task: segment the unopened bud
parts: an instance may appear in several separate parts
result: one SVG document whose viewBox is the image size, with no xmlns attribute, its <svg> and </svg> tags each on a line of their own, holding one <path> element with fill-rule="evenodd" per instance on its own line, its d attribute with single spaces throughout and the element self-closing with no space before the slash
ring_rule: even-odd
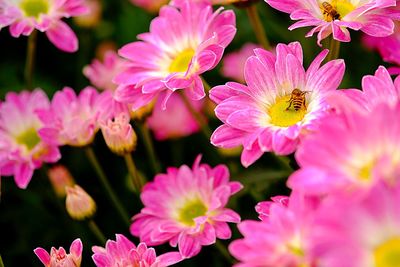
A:
<svg viewBox="0 0 400 267">
<path fill-rule="evenodd" d="M 66 202 L 66 208 L 68 213 L 73 219 L 78 220 L 82 220 L 90 218 L 93 216 L 96 210 L 96 205 L 94 201 L 91 196 L 78 185 L 74 185 L 73 187 L 66 187 L 66 195 L 67 193 Z"/>
<path fill-rule="evenodd" d="M 108 120 L 106 123 L 101 126 L 102 133 L 106 143 L 110 150 L 114 153 L 119 155 L 123 155 L 132 152 L 136 147 L 137 141 L 137 137 L 129 122 L 130 121 L 129 114 L 121 113 L 112 120 Z"/>
<path fill-rule="evenodd" d="M 68 186 L 72 186 L 75 184 L 74 180 L 72 176 L 66 167 L 62 165 L 58 165 L 51 167 L 48 171 L 48 176 L 50 180 L 52 186 L 57 196 L 61 198 L 65 197 L 66 195 L 65 187 Z"/>
</svg>

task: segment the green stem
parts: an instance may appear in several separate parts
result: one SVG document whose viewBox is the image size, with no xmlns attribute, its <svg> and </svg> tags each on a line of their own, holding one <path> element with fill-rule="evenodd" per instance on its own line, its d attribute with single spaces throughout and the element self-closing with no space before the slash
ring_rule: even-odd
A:
<svg viewBox="0 0 400 267">
<path fill-rule="evenodd" d="M 148 156 L 150 159 L 150 163 L 151 163 L 154 174 L 157 174 L 161 172 L 161 167 L 159 162 L 156 156 L 154 146 L 151 135 L 149 129 L 143 124 L 139 123 L 137 124 L 139 129 L 141 133 L 145 147 L 147 151 Z"/>
<path fill-rule="evenodd" d="M 254 4 L 247 7 L 246 10 L 248 16 L 252 27 L 258 41 L 263 47 L 263 48 L 268 49 L 270 48 L 270 45 L 266 35 L 265 30 L 260 18 L 256 5 L 255 6 Z"/>
<path fill-rule="evenodd" d="M 211 90 L 211 87 L 206 80 L 202 77 L 201 77 L 206 94 L 207 93 Z"/>
<path fill-rule="evenodd" d="M 208 140 L 211 136 L 212 132 L 208 125 L 207 121 L 205 119 L 202 114 L 197 111 L 192 105 L 190 101 L 187 97 L 183 91 L 182 92 L 181 90 L 180 95 L 185 105 L 198 124 L 200 126 L 203 133 L 206 137 Z"/>
<path fill-rule="evenodd" d="M 332 36 L 329 43 L 329 53 L 327 57 L 326 62 L 336 59 L 339 57 L 340 49 L 340 41 L 335 40 Z"/>
<path fill-rule="evenodd" d="M 4 263 L 3 262 L 1 254 L 0 256 L 0 267 L 4 267 Z"/>
<path fill-rule="evenodd" d="M 93 220 L 89 220 L 88 223 L 89 228 L 96 237 L 101 244 L 103 245 L 105 244 L 107 240 L 105 236 L 98 226 Z"/>
<path fill-rule="evenodd" d="M 25 74 L 24 72 L 25 78 L 26 86 L 28 90 L 32 90 L 33 88 L 32 84 L 33 78 L 33 73 L 35 58 L 36 47 L 37 37 L 37 32 L 35 29 L 28 38 L 27 51 L 27 55 L 25 69 Z"/>
<path fill-rule="evenodd" d="M 132 183 L 136 192 L 139 193 L 140 193 L 142 188 L 144 184 L 144 182 L 140 176 L 138 172 L 135 164 L 131 154 L 129 153 L 128 153 L 124 155 L 124 157 L 129 173 L 132 179 Z"/>
<path fill-rule="evenodd" d="M 215 246 L 222 255 L 229 263 L 233 264 L 234 262 L 234 261 L 224 244 L 219 240 L 217 240 L 215 244 Z"/>
<path fill-rule="evenodd" d="M 95 170 L 100 181 L 102 185 L 106 191 L 108 196 L 115 207 L 119 213 L 123 220 L 128 226 L 130 225 L 130 221 L 129 216 L 125 209 L 118 199 L 117 195 L 116 194 L 109 183 L 105 174 L 97 159 L 93 150 L 91 147 L 86 147 L 85 150 L 87 156 L 90 162 Z"/>
<path fill-rule="evenodd" d="M 290 159 L 288 157 L 284 156 L 279 156 L 275 154 L 274 154 L 276 159 L 281 167 L 285 170 L 290 171 L 288 172 L 292 172 L 293 170 L 293 169 L 290 165 Z"/>
</svg>

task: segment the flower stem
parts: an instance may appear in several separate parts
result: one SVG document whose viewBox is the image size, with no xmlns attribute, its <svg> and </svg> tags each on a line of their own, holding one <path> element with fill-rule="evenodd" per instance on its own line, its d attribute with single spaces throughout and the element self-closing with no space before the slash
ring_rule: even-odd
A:
<svg viewBox="0 0 400 267">
<path fill-rule="evenodd" d="M 248 16 L 250 21 L 250 23 L 253 29 L 257 39 L 260 45 L 261 44 L 262 45 L 264 49 L 269 49 L 270 45 L 266 35 L 265 30 L 260 18 L 259 14 L 255 5 L 254 4 L 247 7 L 246 10 Z"/>
<path fill-rule="evenodd" d="M 101 244 L 103 245 L 105 244 L 107 240 L 105 236 L 98 226 L 94 221 L 95 220 L 89 220 L 88 223 L 89 228 L 96 237 Z"/>
<path fill-rule="evenodd" d="M 148 156 L 149 156 L 152 167 L 154 174 L 157 174 L 161 172 L 161 167 L 159 162 L 156 156 L 154 146 L 151 135 L 149 129 L 143 124 L 139 123 L 137 124 L 139 129 L 141 133 Z"/>
<path fill-rule="evenodd" d="M 205 92 L 208 93 L 211 89 L 211 87 L 206 80 L 202 77 L 201 78 L 204 88 Z"/>
<path fill-rule="evenodd" d="M 219 240 L 216 240 L 215 246 L 218 250 L 229 263 L 233 264 L 234 262 L 234 261 L 224 244 Z"/>
<path fill-rule="evenodd" d="M 0 256 L 0 267 L 4 267 L 4 263 L 3 262 L 1 254 Z"/>
<path fill-rule="evenodd" d="M 198 124 L 200 126 L 203 133 L 206 137 L 208 139 L 210 138 L 212 133 L 210 128 L 209 127 L 207 122 L 201 113 L 198 112 L 192 105 L 187 97 L 183 91 L 182 92 L 181 90 L 180 95 L 186 107 L 189 111 Z"/>
<path fill-rule="evenodd" d="M 32 84 L 33 78 L 33 73 L 35 58 L 36 48 L 37 36 L 37 32 L 35 29 L 28 38 L 27 50 L 27 54 L 24 77 L 25 75 L 25 78 L 26 86 L 28 90 L 32 90 L 33 88 Z"/>
<path fill-rule="evenodd" d="M 138 172 L 132 156 L 130 153 L 128 153 L 124 155 L 124 157 L 129 173 L 132 179 L 132 183 L 136 192 L 139 193 L 140 193 L 142 188 L 144 184 L 144 182 Z"/>
<path fill-rule="evenodd" d="M 327 57 L 326 62 L 336 59 L 339 57 L 340 49 L 340 41 L 335 40 L 332 36 L 329 43 L 329 53 Z"/>
<path fill-rule="evenodd" d="M 128 226 L 130 225 L 130 221 L 128 213 L 126 211 L 118 199 L 118 198 L 116 194 L 109 183 L 105 174 L 97 159 L 93 150 L 91 147 L 86 147 L 85 150 L 87 156 L 90 162 L 95 170 L 100 181 L 102 185 L 107 192 L 107 194 L 113 204 L 119 213 L 123 220 Z"/>
</svg>

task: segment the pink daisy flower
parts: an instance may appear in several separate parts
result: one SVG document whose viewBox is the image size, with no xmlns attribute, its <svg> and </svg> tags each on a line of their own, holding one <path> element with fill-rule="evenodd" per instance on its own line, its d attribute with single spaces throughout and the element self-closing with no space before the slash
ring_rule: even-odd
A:
<svg viewBox="0 0 400 267">
<path fill-rule="evenodd" d="M 73 241 L 70 247 L 70 253 L 68 254 L 62 246 L 58 249 L 51 247 L 50 254 L 44 249 L 39 247 L 34 250 L 34 252 L 40 260 L 44 265 L 46 267 L 80 267 L 81 263 L 83 246 L 81 240 L 78 238 Z"/>
<path fill-rule="evenodd" d="M 119 54 L 130 61 L 130 67 L 118 76 L 115 81 L 120 85 L 116 92 L 116 99 L 122 102 L 133 103 L 133 109 L 137 109 L 147 104 L 157 96 L 161 97 L 164 109 L 168 99 L 177 89 L 184 89 L 190 99 L 199 100 L 205 96 L 204 88 L 200 75 L 205 72 L 214 68 L 218 63 L 223 55 L 224 49 L 232 40 L 236 32 L 235 23 L 235 14 L 231 11 L 224 11 L 220 9 L 213 13 L 212 6 L 201 2 L 197 3 L 186 0 L 181 2 L 175 6 L 164 6 L 160 11 L 160 15 L 152 21 L 149 33 L 144 33 L 137 36 L 141 41 L 130 43 L 120 49 Z"/>
<path fill-rule="evenodd" d="M 28 185 L 32 177 L 34 170 L 40 168 L 43 162 L 52 163 L 57 162 L 61 157 L 60 153 L 57 146 L 48 143 L 41 139 L 37 132 L 43 128 L 43 122 L 39 117 L 37 113 L 38 109 L 47 109 L 51 106 L 49 100 L 42 90 L 38 89 L 32 92 L 24 91 L 18 94 L 13 92 L 7 93 L 5 102 L 0 103 L 0 172 L 2 176 L 14 175 L 14 179 L 18 187 L 25 189 Z"/>
<path fill-rule="evenodd" d="M 370 111 L 358 112 L 346 112 L 327 118 L 325 122 L 321 124 L 319 131 L 306 138 L 299 147 L 295 155 L 300 168 L 289 177 L 288 184 L 292 189 L 299 190 L 308 194 L 325 194 L 338 191 L 345 191 L 349 193 L 357 192 L 362 196 L 362 192 L 366 193 L 377 183 L 383 181 L 389 185 L 397 184 L 400 176 L 400 123 L 398 116 L 400 109 L 400 104 L 392 105 L 381 103 L 373 107 Z"/>
<path fill-rule="evenodd" d="M 367 0 L 363 1 L 353 0 L 329 0 L 325 1 L 319 0 L 264 0 L 272 7 L 283 12 L 290 14 L 291 19 L 299 21 L 290 26 L 288 30 L 309 26 L 315 27 L 305 35 L 311 37 L 314 33 L 318 33 L 318 44 L 321 45 L 321 40 L 332 34 L 334 39 L 343 42 L 350 42 L 350 35 L 348 28 L 356 31 L 360 30 L 369 35 L 380 37 L 388 36 L 393 33 L 394 25 L 393 19 L 399 19 L 399 14 L 395 8 L 397 0 Z"/>
<path fill-rule="evenodd" d="M 352 196 L 336 196 L 321 206 L 314 228 L 313 254 L 318 258 L 318 267 L 394 267 L 399 266 L 400 262 L 400 186 L 398 185 L 394 188 L 389 188 L 379 183 L 363 200 L 356 199 Z"/>
<path fill-rule="evenodd" d="M 88 87 L 82 90 L 78 97 L 72 88 L 65 87 L 62 91 L 58 91 L 53 97 L 51 105 L 51 109 L 40 111 L 40 117 L 45 123 L 44 128 L 40 130 L 40 135 L 45 140 L 60 145 L 83 146 L 91 143 L 100 126 L 99 123 L 100 119 L 105 121 L 108 117 L 103 108 L 105 104 L 110 102 L 111 95 L 103 93 L 100 96 L 94 88 Z"/>
<path fill-rule="evenodd" d="M 162 103 L 160 99 L 156 102 L 151 116 L 147 118 L 146 122 L 148 126 L 154 133 L 156 140 L 162 140 L 173 139 L 187 136 L 197 132 L 201 129 L 200 128 L 196 120 L 188 109 L 179 95 L 172 95 L 169 100 L 168 109 L 164 110 L 162 108 Z M 189 100 L 192 106 L 196 111 L 200 112 L 204 105 L 204 101 L 197 101 Z"/>
<path fill-rule="evenodd" d="M 396 24 L 393 34 L 389 36 L 385 37 L 375 37 L 367 35 L 364 35 L 362 39 L 363 42 L 368 48 L 373 49 L 378 51 L 384 61 L 390 63 L 397 65 L 389 68 L 389 72 L 392 74 L 400 74 L 400 29 L 398 24 Z"/>
<path fill-rule="evenodd" d="M 74 52 L 78 50 L 78 40 L 75 34 L 69 26 L 60 19 L 85 14 L 90 10 L 84 5 L 84 0 L 0 0 L 0 29 L 7 26 L 10 26 L 10 32 L 13 37 L 18 37 L 22 35 L 28 36 L 36 29 L 42 32 L 45 32 L 50 41 L 58 48 L 66 52 Z"/>
<path fill-rule="evenodd" d="M 250 57 L 247 61 L 244 74 L 247 86 L 238 83 L 230 82 L 225 85 L 214 87 L 210 92 L 211 99 L 218 104 L 214 113 L 224 124 L 215 130 L 211 138 L 212 144 L 221 147 L 230 148 L 242 145 L 243 149 L 241 157 L 242 164 L 247 167 L 256 161 L 265 152 L 274 152 L 281 155 L 286 155 L 294 152 L 299 142 L 307 133 L 316 129 L 318 121 L 326 114 L 327 105 L 324 98 L 331 92 L 336 90 L 342 79 L 345 67 L 343 60 L 330 61 L 321 67 L 321 63 L 327 54 L 327 50 L 322 51 L 313 61 L 306 72 L 303 66 L 302 46 L 297 42 L 287 45 L 279 44 L 276 49 L 276 56 L 270 52 L 262 49 L 254 49 L 255 56 Z"/>
<path fill-rule="evenodd" d="M 148 248 L 145 243 L 140 243 L 137 247 L 129 240 L 124 236 L 120 234 L 116 234 L 116 241 L 110 240 L 106 242 L 105 248 L 97 246 L 92 247 L 93 254 L 92 259 L 97 267 L 129 266 L 158 267 L 164 267 L 172 265 L 182 260 L 180 253 L 176 252 L 172 252 L 166 253 L 157 257 L 154 248 Z"/>
<path fill-rule="evenodd" d="M 153 181 L 145 185 L 141 195 L 141 199 L 145 206 L 139 214 L 133 217 L 133 223 L 130 230 L 133 235 L 140 237 L 141 241 L 151 245 L 158 245 L 167 242 L 174 247 L 178 245 L 180 253 L 186 258 L 197 255 L 200 251 L 202 246 L 210 245 L 216 243 L 216 238 L 227 239 L 231 238 L 231 230 L 226 222 L 238 223 L 240 219 L 239 215 L 231 209 L 225 208 L 230 196 L 239 191 L 243 186 L 238 182 L 229 182 L 229 172 L 226 166 L 222 165 L 212 168 L 208 165 L 200 164 L 201 156 L 197 156 L 192 169 L 185 165 L 178 168 L 168 168 L 167 173 L 157 175 Z"/>
<path fill-rule="evenodd" d="M 291 267 L 312 266 L 313 261 L 310 255 L 310 248 L 311 234 L 313 229 L 314 211 L 318 204 L 318 201 L 307 199 L 297 194 L 292 194 L 289 200 L 280 201 L 276 199 L 274 202 L 264 202 L 258 205 L 259 212 L 267 216 L 262 222 L 249 220 L 241 222 L 238 227 L 244 238 L 232 242 L 229 247 L 230 253 L 241 262 L 235 265 L 237 267 Z M 263 210 L 260 206 L 265 206 Z"/>
<path fill-rule="evenodd" d="M 253 50 L 257 48 L 261 48 L 259 45 L 251 43 L 246 43 L 240 50 L 226 55 L 223 59 L 223 66 L 221 70 L 222 74 L 226 77 L 231 78 L 241 83 L 245 83 L 244 70 L 245 64 L 248 58 L 254 54 Z"/>
</svg>

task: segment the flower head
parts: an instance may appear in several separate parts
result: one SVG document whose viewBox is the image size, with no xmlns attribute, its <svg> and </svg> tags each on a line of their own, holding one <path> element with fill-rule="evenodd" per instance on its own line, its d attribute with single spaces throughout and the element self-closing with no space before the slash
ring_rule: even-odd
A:
<svg viewBox="0 0 400 267">
<path fill-rule="evenodd" d="M 332 34 L 334 39 L 343 42 L 350 42 L 350 35 L 348 28 L 356 31 L 360 30 L 369 35 L 380 37 L 387 36 L 393 33 L 394 25 L 393 19 L 399 19 L 399 14 L 394 8 L 396 5 L 396 0 L 384 0 L 386 1 L 372 0 L 361 1 L 355 0 L 329 0 L 325 1 L 321 0 L 264 0 L 274 8 L 289 14 L 292 20 L 300 20 L 288 28 L 291 30 L 307 26 L 311 26 L 315 27 L 305 36 L 310 37 L 315 33 L 318 33 L 318 44 L 321 45 L 321 40 Z"/>
<path fill-rule="evenodd" d="M 399 183 L 400 171 L 399 165 L 400 161 L 400 121 L 398 117 L 400 110 L 400 103 L 393 106 L 385 103 L 381 103 L 374 106 L 370 111 L 358 112 L 346 112 L 328 117 L 321 125 L 319 131 L 304 139 L 295 155 L 300 169 L 290 176 L 288 182 L 289 187 L 311 195 L 325 194 L 340 191 L 351 193 L 356 192 L 360 196 L 369 191 L 376 183 L 385 182 L 389 187 Z"/>
<path fill-rule="evenodd" d="M 57 165 L 50 168 L 49 169 L 47 173 L 48 176 L 53 188 L 55 192 L 58 197 L 62 198 L 66 196 L 66 191 L 65 187 L 68 186 L 72 186 L 75 184 L 74 179 L 68 169 L 63 165 Z"/>
<path fill-rule="evenodd" d="M 38 116 L 38 109 L 47 109 L 51 106 L 49 100 L 43 91 L 37 89 L 32 92 L 24 91 L 18 94 L 10 91 L 6 96 L 5 102 L 0 103 L 0 171 L 1 175 L 13 175 L 17 186 L 21 188 L 26 188 L 31 180 L 34 170 L 41 167 L 43 162 L 53 163 L 59 160 L 61 156 L 58 149 L 58 146 L 47 142 L 40 137 L 38 133 L 43 127 L 44 123 Z"/>
<path fill-rule="evenodd" d="M 229 171 L 223 164 L 213 168 L 205 164 L 200 164 L 200 155 L 196 160 L 192 169 L 185 165 L 178 168 L 168 168 L 167 174 L 160 174 L 156 176 L 154 181 L 146 184 L 142 191 L 141 198 L 145 206 L 139 214 L 133 217 L 133 223 L 131 227 L 131 233 L 150 245 L 158 245 L 168 241 L 172 247 L 178 245 L 180 251 L 184 257 L 192 257 L 200 252 L 201 246 L 210 245 L 216 242 L 216 238 L 229 239 L 231 234 L 227 221 L 236 223 L 240 221 L 239 215 L 230 209 L 225 208 L 230 196 L 234 194 L 242 188 L 241 184 L 237 182 L 229 182 Z"/>
<path fill-rule="evenodd" d="M 78 97 L 73 89 L 66 87 L 62 91 L 58 91 L 53 97 L 50 110 L 45 110 L 39 113 L 41 117 L 45 122 L 45 127 L 40 132 L 41 136 L 46 140 L 61 145 L 84 146 L 92 142 L 95 135 L 99 128 L 99 124 L 100 118 L 106 119 L 105 115 L 106 109 L 102 106 L 110 102 L 111 95 L 104 93 L 99 95 L 94 88 L 88 87 L 81 91 Z"/>
<path fill-rule="evenodd" d="M 333 197 L 322 205 L 317 213 L 314 228 L 312 253 L 318 260 L 318 266 L 325 267 L 335 267 L 339 266 L 352 267 L 392 267 L 399 266 L 400 262 L 400 186 L 398 185 L 394 188 L 389 188 L 382 184 L 378 184 L 361 200 L 349 195 L 344 196 L 342 195 Z"/>
<path fill-rule="evenodd" d="M 125 113 L 121 113 L 112 120 L 110 119 L 105 123 L 101 123 L 101 129 L 102 133 L 107 145 L 111 151 L 119 155 L 123 155 L 131 152 L 135 149 L 137 141 L 137 137 L 130 123 L 130 119 L 129 115 Z"/>
<path fill-rule="evenodd" d="M 90 195 L 83 189 L 78 185 L 75 184 L 73 187 L 66 186 L 66 209 L 68 213 L 73 219 L 77 220 L 81 220 L 92 217 L 96 211 L 96 205 L 94 201 Z"/>
<path fill-rule="evenodd" d="M 57 249 L 54 247 L 51 248 L 50 254 L 44 249 L 39 247 L 34 250 L 34 252 L 40 260 L 44 265 L 46 267 L 80 267 L 81 263 L 83 246 L 81 240 L 78 238 L 73 241 L 70 247 L 70 252 L 68 255 L 63 247 Z"/>
<path fill-rule="evenodd" d="M 149 128 L 154 132 L 155 138 L 159 140 L 163 140 L 183 137 L 198 132 L 200 128 L 196 120 L 190 112 L 179 95 L 172 95 L 169 100 L 168 109 L 164 110 L 162 108 L 162 103 L 159 99 L 156 103 L 151 116 L 147 118 L 146 122 Z M 189 100 L 196 111 L 200 111 L 204 105 L 204 101 L 197 101 Z"/>
<path fill-rule="evenodd" d="M 0 3 L 0 29 L 3 27 L 10 26 L 10 32 L 13 37 L 18 37 L 22 35 L 28 36 L 36 29 L 42 32 L 45 32 L 50 41 L 58 48 L 66 52 L 74 52 L 78 50 L 78 41 L 75 34 L 67 24 L 60 19 L 84 14 L 88 12 L 88 8 L 84 4 L 84 0 L 67 0 L 63 1 L 53 0 L 2 0 Z"/>
<path fill-rule="evenodd" d="M 314 60 L 306 72 L 301 62 L 303 62 L 302 49 L 299 43 L 295 42 L 288 45 L 279 44 L 276 49 L 276 56 L 270 52 L 262 49 L 254 49 L 255 56 L 248 58 L 245 68 L 245 78 L 247 86 L 229 81 L 226 85 L 214 87 L 210 92 L 210 98 L 218 104 L 215 110 L 216 115 L 224 124 L 213 133 L 211 141 L 214 145 L 226 148 L 242 145 L 244 149 L 241 158 L 242 164 L 247 167 L 253 163 L 265 152 L 273 151 L 278 154 L 286 155 L 294 152 L 300 140 L 308 133 L 316 130 L 321 117 L 325 116 L 327 107 L 325 99 L 329 93 L 337 89 L 343 76 L 345 67 L 342 60 L 331 61 L 320 67 L 321 63 L 327 54 L 327 49 L 320 53 Z"/>
<path fill-rule="evenodd" d="M 258 221 L 244 221 L 239 224 L 238 227 L 244 238 L 232 242 L 229 247 L 231 254 L 241 262 L 234 266 L 246 266 L 269 267 L 279 266 L 286 267 L 295 267 L 310 266 L 313 261 L 310 256 L 310 244 L 314 218 L 314 211 L 319 202 L 312 199 L 308 199 L 294 192 L 289 199 L 285 198 L 279 198 L 274 200 L 274 202 L 264 202 L 258 205 L 259 212 L 266 216 L 262 222 Z M 263 211 L 259 210 L 264 205 Z"/>
<path fill-rule="evenodd" d="M 97 246 L 92 247 L 93 254 L 92 258 L 97 267 L 132 266 L 155 267 L 166 267 L 174 264 L 182 260 L 181 255 L 177 252 L 172 252 L 166 253 L 157 257 L 154 248 L 148 248 L 145 243 L 140 243 L 137 247 L 124 236 L 120 234 L 116 234 L 116 241 L 111 240 L 107 240 L 105 248 Z"/>
<path fill-rule="evenodd" d="M 223 58 L 223 62 L 222 73 L 225 77 L 231 78 L 241 83 L 245 83 L 244 70 L 245 64 L 248 58 L 254 54 L 253 51 L 255 49 L 260 48 L 260 46 L 252 43 L 246 43 L 239 51 L 228 54 Z"/>
<path fill-rule="evenodd" d="M 202 2 L 198 3 L 186 0 L 174 6 L 164 6 L 160 11 L 160 15 L 152 21 L 149 33 L 144 33 L 137 36 L 141 41 L 131 43 L 124 46 L 119 52 L 121 56 L 129 60 L 131 66 L 114 80 L 120 85 L 116 92 L 116 99 L 122 102 L 132 103 L 134 109 L 142 107 L 160 95 L 164 110 L 169 97 L 178 89 L 184 89 L 191 99 L 198 100 L 205 96 L 204 88 L 200 76 L 203 73 L 214 68 L 220 60 L 226 47 L 232 40 L 236 31 L 235 24 L 235 17 L 233 11 L 223 11 L 219 10 L 213 13 L 211 6 Z"/>
</svg>

